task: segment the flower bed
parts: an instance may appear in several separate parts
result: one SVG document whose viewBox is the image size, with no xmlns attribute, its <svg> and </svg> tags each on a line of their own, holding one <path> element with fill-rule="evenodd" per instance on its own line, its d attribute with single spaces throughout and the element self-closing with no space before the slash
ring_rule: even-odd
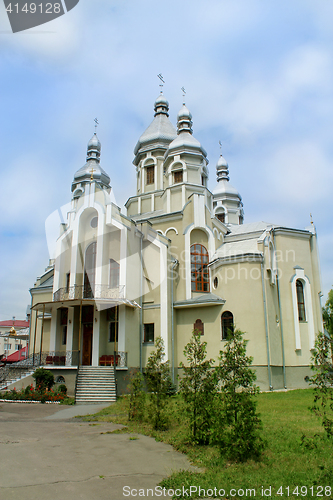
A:
<svg viewBox="0 0 333 500">
<path fill-rule="evenodd" d="M 17 391 L 15 388 L 2 394 L 0 401 L 3 402 L 8 402 L 41 403 L 57 403 L 59 404 L 64 401 L 67 397 L 65 393 L 60 391 L 48 390 L 39 391 L 34 388 L 32 384 L 24 389 Z"/>
</svg>

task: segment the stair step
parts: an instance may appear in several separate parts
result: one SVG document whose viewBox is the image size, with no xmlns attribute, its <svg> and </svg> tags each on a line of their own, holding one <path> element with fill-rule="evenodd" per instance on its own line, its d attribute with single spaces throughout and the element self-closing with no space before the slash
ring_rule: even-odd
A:
<svg viewBox="0 0 333 500">
<path fill-rule="evenodd" d="M 76 392 L 75 399 L 77 403 L 111 403 L 116 401 L 116 385 L 114 371 L 114 367 L 95 367 L 85 366 L 79 368 L 77 379 Z"/>
</svg>

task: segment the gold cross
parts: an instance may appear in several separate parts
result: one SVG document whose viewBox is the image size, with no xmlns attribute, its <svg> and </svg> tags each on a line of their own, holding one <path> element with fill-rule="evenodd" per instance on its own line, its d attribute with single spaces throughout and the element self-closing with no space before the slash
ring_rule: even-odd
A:
<svg viewBox="0 0 333 500">
<path fill-rule="evenodd" d="M 92 168 L 91 169 L 89 172 L 91 173 L 91 177 L 90 180 L 93 181 L 93 174 L 96 170 Z"/>
</svg>

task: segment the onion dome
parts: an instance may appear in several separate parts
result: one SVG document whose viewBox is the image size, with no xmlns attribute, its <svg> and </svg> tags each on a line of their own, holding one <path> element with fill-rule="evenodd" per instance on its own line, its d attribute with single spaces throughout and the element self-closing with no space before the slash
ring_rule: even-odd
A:
<svg viewBox="0 0 333 500">
<path fill-rule="evenodd" d="M 160 148 L 166 150 L 171 141 L 175 138 L 177 134 L 175 129 L 168 117 L 169 104 L 161 91 L 154 104 L 154 119 L 139 139 L 134 150 L 135 158 L 133 162 L 137 166 L 140 160 L 139 155 L 148 151 Z"/>
<path fill-rule="evenodd" d="M 169 114 L 168 115 L 169 107 L 169 103 L 164 96 L 162 92 L 161 92 L 159 96 L 157 98 L 154 105 L 155 115 L 154 114 L 155 118 L 158 114 L 165 114 L 168 118 Z"/>
<path fill-rule="evenodd" d="M 100 160 L 101 144 L 96 134 L 96 132 L 88 143 L 87 147 L 87 151 L 86 164 L 77 171 L 74 175 L 74 179 L 72 185 L 72 193 L 77 188 L 79 184 L 83 185 L 82 184 L 90 182 L 95 181 L 99 182 L 104 187 L 110 188 L 110 178 L 100 165 Z"/>
<path fill-rule="evenodd" d="M 192 115 L 184 103 L 183 105 L 177 116 L 177 134 L 178 134 L 183 131 L 187 131 L 191 134 L 193 133 L 192 126 Z"/>
<path fill-rule="evenodd" d="M 227 162 L 223 156 L 221 155 L 217 163 L 216 167 L 217 179 L 218 183 L 213 192 L 214 199 L 223 196 L 237 198 L 241 201 L 241 197 L 237 190 L 230 184 L 229 179 L 229 167 Z"/>
<path fill-rule="evenodd" d="M 185 151 L 192 152 L 198 154 L 198 152 L 206 158 L 207 154 L 205 150 L 202 146 L 198 140 L 193 137 L 192 122 L 192 115 L 184 103 L 177 116 L 177 136 L 170 144 L 167 152 L 167 156 L 171 152 L 175 155 L 175 150 L 179 150 L 180 153 Z"/>
</svg>

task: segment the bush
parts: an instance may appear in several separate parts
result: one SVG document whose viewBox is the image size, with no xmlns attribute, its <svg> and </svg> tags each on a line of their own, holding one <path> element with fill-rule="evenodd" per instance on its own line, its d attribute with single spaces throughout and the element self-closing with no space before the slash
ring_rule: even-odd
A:
<svg viewBox="0 0 333 500">
<path fill-rule="evenodd" d="M 130 384 L 129 382 L 128 388 L 130 392 L 129 402 L 128 419 L 131 420 L 137 420 L 141 421 L 143 419 L 144 413 L 145 394 L 143 388 L 144 383 L 144 379 L 141 373 L 137 372 L 131 379 Z"/>
<path fill-rule="evenodd" d="M 43 368 L 37 368 L 33 374 L 32 373 L 32 377 L 35 379 L 36 389 L 37 390 L 42 393 L 46 388 L 50 391 L 55 382 L 54 379 L 52 372 Z"/>
<path fill-rule="evenodd" d="M 58 391 L 63 394 L 66 395 L 67 393 L 67 386 L 64 384 L 60 384 L 58 387 Z"/>
<path fill-rule="evenodd" d="M 310 409 L 314 414 L 321 418 L 322 424 L 328 438 L 333 438 L 333 365 L 331 359 L 331 348 L 332 344 L 330 338 L 327 334 L 320 332 L 317 337 L 315 344 L 315 349 L 312 356 L 312 363 L 311 368 L 314 374 L 310 379 L 310 384 L 314 386 L 315 393 L 313 406 Z"/>
<path fill-rule="evenodd" d="M 166 399 L 172 385 L 170 374 L 170 369 L 168 361 L 163 363 L 163 359 L 165 355 L 164 348 L 164 344 L 162 339 L 158 337 L 155 342 L 156 351 L 153 351 L 149 356 L 146 367 L 145 376 L 148 390 L 150 393 L 150 404 L 148 408 L 149 415 L 155 430 L 165 430 L 168 426 L 168 419 L 165 411 L 164 410 Z"/>
<path fill-rule="evenodd" d="M 194 442 L 200 444 L 208 444 L 210 437 L 211 429 L 212 407 L 213 399 L 216 392 L 216 378 L 212 368 L 213 364 L 213 359 L 206 360 L 206 342 L 201 342 L 201 336 L 200 332 L 194 331 L 191 339 L 183 351 L 186 358 L 188 366 L 185 366 L 181 361 L 180 365 L 183 369 L 184 376 L 180 381 L 180 392 L 185 402 L 190 421 L 191 437 Z"/>
<path fill-rule="evenodd" d="M 229 338 L 226 343 L 225 350 L 220 352 L 218 373 L 221 385 L 221 394 L 216 398 L 215 413 L 215 425 L 214 432 L 215 442 L 219 445 L 221 454 L 232 460 L 245 461 L 250 458 L 259 459 L 265 444 L 261 436 L 262 423 L 256 412 L 257 403 L 253 397 L 260 391 L 254 384 L 256 377 L 254 372 L 250 367 L 253 358 L 246 356 L 246 342 L 243 338 L 243 332 L 237 330 L 229 333 Z"/>
</svg>

